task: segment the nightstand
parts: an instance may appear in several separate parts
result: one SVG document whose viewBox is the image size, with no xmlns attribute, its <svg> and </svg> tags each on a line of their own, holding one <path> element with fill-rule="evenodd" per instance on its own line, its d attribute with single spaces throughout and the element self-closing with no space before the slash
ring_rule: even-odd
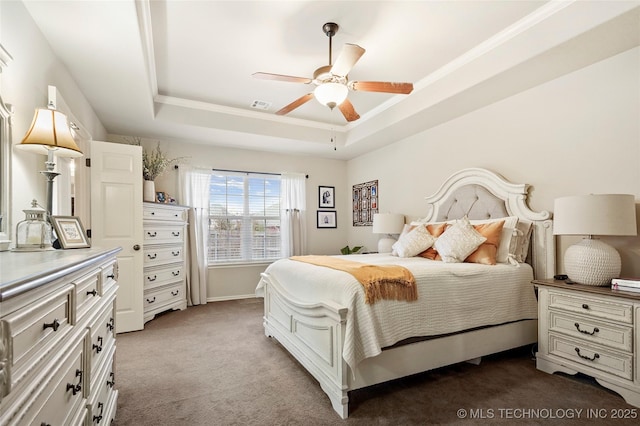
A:
<svg viewBox="0 0 640 426">
<path fill-rule="evenodd" d="M 563 281 L 549 280 L 534 280 L 533 284 L 538 288 L 538 310 L 539 314 L 538 337 L 538 351 L 536 355 L 536 364 L 538 369 L 547 373 L 562 372 L 570 374 L 582 373 L 594 377 L 601 385 L 618 393 L 631 405 L 640 407 L 640 331 L 640 294 L 613 290 L 608 287 L 599 287 L 576 284 L 567 284 Z"/>
</svg>

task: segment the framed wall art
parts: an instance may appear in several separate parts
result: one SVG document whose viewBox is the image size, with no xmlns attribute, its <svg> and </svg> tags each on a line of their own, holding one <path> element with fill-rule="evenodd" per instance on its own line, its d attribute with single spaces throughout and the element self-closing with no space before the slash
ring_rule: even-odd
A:
<svg viewBox="0 0 640 426">
<path fill-rule="evenodd" d="M 323 211 L 317 210 L 317 228 L 337 228 L 337 222 L 336 211 Z"/>
<path fill-rule="evenodd" d="M 90 247 L 90 244 L 86 236 L 86 234 L 79 218 L 74 216 L 51 216 L 51 221 L 53 225 L 61 247 L 64 249 L 79 248 L 83 248 Z"/>
<path fill-rule="evenodd" d="M 354 185 L 353 186 L 352 200 L 353 206 L 353 226 L 371 226 L 373 221 L 373 215 L 378 212 L 378 180 L 376 180 Z"/>
<path fill-rule="evenodd" d="M 335 208 L 335 187 L 329 186 L 319 186 L 319 208 Z"/>
</svg>

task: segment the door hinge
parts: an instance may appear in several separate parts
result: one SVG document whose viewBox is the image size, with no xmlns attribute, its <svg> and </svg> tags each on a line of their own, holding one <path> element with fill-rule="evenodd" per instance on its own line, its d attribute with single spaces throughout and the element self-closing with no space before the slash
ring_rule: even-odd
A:
<svg viewBox="0 0 640 426">
<path fill-rule="evenodd" d="M 91 167 L 91 160 L 90 158 L 86 158 L 85 161 L 86 168 L 87 167 Z"/>
<path fill-rule="evenodd" d="M 91 238 L 91 229 L 88 229 L 86 230 L 87 238 Z"/>
</svg>

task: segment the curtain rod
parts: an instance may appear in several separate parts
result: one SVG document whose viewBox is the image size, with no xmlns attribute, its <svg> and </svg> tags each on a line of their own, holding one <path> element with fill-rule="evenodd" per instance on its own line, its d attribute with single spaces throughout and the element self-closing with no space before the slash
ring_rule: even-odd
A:
<svg viewBox="0 0 640 426">
<path fill-rule="evenodd" d="M 251 173 L 269 175 L 275 175 L 279 176 L 282 174 L 280 173 L 263 172 L 247 171 L 239 170 L 219 169 L 215 169 L 214 167 L 213 171 L 229 172 L 242 173 L 247 173 L 247 174 Z M 178 169 L 179 167 L 178 165 L 174 165 L 174 169 Z M 305 174 L 305 178 L 309 178 L 309 174 Z"/>
</svg>

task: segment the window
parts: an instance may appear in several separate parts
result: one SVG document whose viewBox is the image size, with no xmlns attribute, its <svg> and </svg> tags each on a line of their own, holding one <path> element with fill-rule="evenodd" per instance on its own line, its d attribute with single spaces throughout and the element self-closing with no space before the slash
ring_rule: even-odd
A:
<svg viewBox="0 0 640 426">
<path fill-rule="evenodd" d="M 208 254 L 209 264 L 256 262 L 270 261 L 278 259 L 281 253 L 280 222 L 280 176 L 251 173 L 227 173 L 215 172 L 210 179 L 210 187 L 209 245 Z"/>
</svg>

